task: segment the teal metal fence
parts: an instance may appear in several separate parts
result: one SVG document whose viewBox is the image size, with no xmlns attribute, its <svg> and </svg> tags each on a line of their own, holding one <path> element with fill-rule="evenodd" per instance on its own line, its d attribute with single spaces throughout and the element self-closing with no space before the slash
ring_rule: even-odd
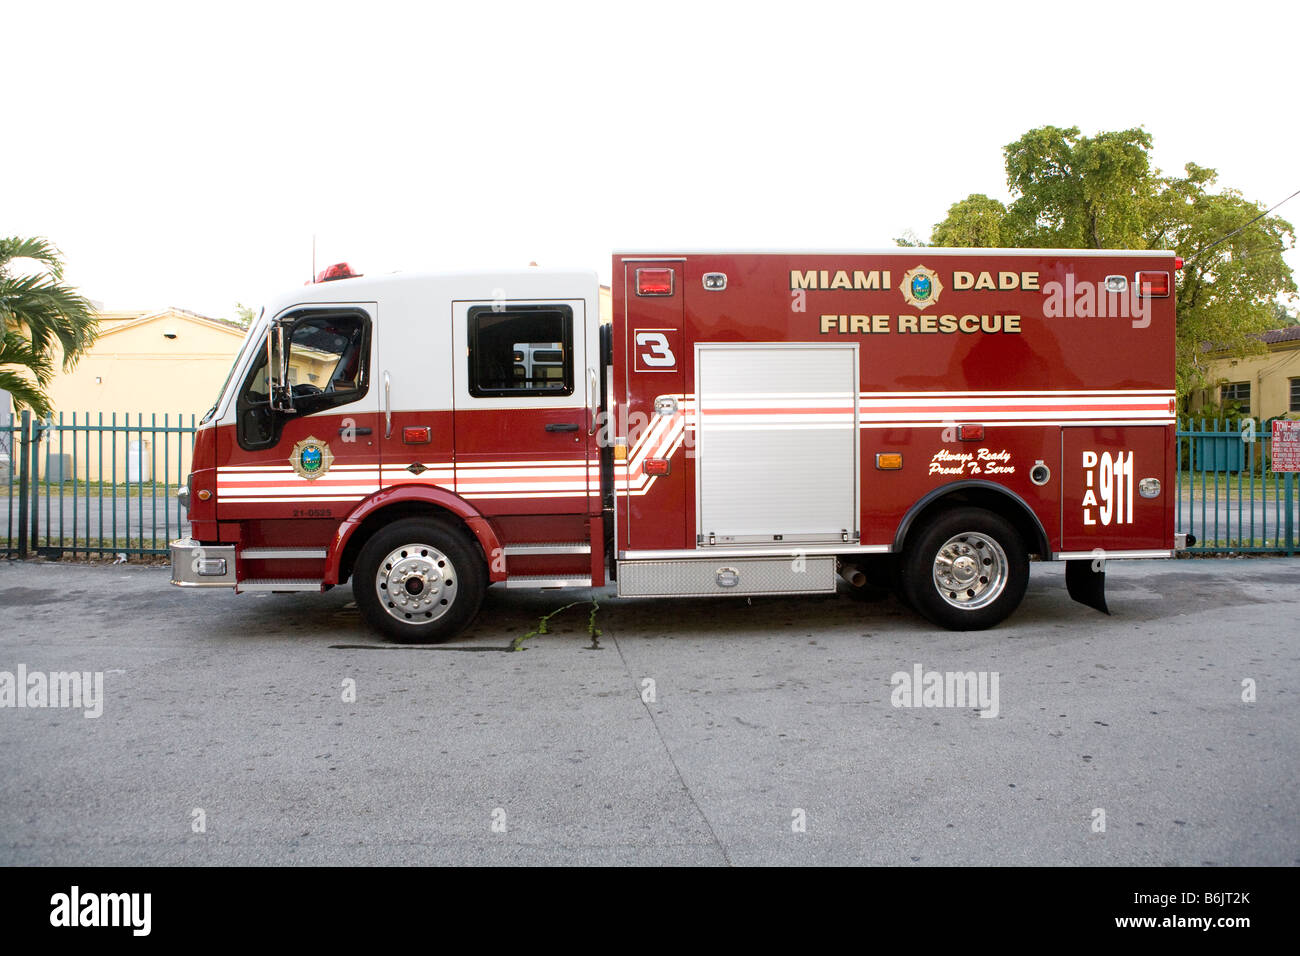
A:
<svg viewBox="0 0 1300 956">
<path fill-rule="evenodd" d="M 0 487 L 6 494 L 4 556 L 125 555 L 167 554 L 169 541 L 188 532 L 188 521 L 175 494 L 187 479 L 197 416 L 184 414 L 68 413 L 40 422 L 27 413 L 0 428 L 0 447 L 10 447 L 7 474 Z"/>
<path fill-rule="evenodd" d="M 1178 493 L 1175 529 L 1193 534 L 1197 541 L 1188 551 L 1295 554 L 1298 549 L 1296 538 L 1300 525 L 1300 505 L 1296 493 L 1296 474 L 1272 471 L 1270 423 L 1258 424 L 1252 419 L 1220 420 L 1180 420 L 1177 430 Z"/>
<path fill-rule="evenodd" d="M 169 541 L 188 532 L 188 522 L 175 493 L 187 479 L 197 416 L 112 413 L 72 413 L 42 422 L 25 413 L 7 423 L 0 422 L 0 491 L 5 497 L 3 552 L 4 556 L 48 555 L 166 554 Z M 1300 553 L 1300 495 L 1296 495 L 1296 475 L 1273 473 L 1269 429 L 1247 419 L 1231 421 L 1181 420 L 1177 430 L 1177 530 L 1192 533 L 1197 540 L 1191 552 Z"/>
</svg>

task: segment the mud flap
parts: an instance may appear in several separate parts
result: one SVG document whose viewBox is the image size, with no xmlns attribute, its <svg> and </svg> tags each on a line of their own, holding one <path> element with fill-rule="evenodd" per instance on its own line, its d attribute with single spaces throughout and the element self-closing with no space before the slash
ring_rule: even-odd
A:
<svg viewBox="0 0 1300 956">
<path fill-rule="evenodd" d="M 1093 570 L 1094 561 L 1090 559 L 1068 560 L 1066 564 L 1066 581 L 1068 594 L 1075 601 L 1110 615 L 1105 599 L 1105 570 Z"/>
</svg>

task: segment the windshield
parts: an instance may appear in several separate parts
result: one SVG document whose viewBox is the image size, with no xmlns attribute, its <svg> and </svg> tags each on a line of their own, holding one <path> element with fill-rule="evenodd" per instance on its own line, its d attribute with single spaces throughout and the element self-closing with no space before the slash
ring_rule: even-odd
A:
<svg viewBox="0 0 1300 956">
<path fill-rule="evenodd" d="M 264 310 L 258 312 L 258 318 L 250 324 L 249 330 L 235 359 L 232 363 L 226 379 L 218 393 L 216 402 L 203 416 L 199 424 L 205 424 L 213 417 L 220 406 L 223 398 L 237 369 L 241 367 L 245 357 L 255 340 L 260 340 L 260 336 L 255 335 L 254 332 L 259 326 Z"/>
</svg>

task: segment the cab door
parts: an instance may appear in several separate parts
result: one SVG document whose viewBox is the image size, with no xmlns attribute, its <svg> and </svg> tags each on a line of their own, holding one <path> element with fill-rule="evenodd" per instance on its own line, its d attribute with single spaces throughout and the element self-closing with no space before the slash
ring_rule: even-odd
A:
<svg viewBox="0 0 1300 956">
<path fill-rule="evenodd" d="M 589 515 L 599 504 L 599 477 L 588 466 L 595 462 L 596 430 L 592 415 L 594 367 L 588 357 L 586 300 L 575 298 L 547 300 L 470 300 L 452 302 L 453 353 L 457 358 L 454 400 L 457 493 L 487 515 Z"/>
<path fill-rule="evenodd" d="M 380 488 L 375 434 L 379 397 L 373 374 L 374 326 L 378 305 L 371 303 L 297 305 L 276 317 L 283 330 L 293 411 L 273 409 L 267 384 L 268 352 L 265 341 L 250 366 L 236 399 L 236 419 L 229 446 L 219 451 L 218 490 L 219 521 L 319 519 L 320 535 L 305 527 L 299 538 L 329 540 L 329 530 L 361 500 Z M 270 529 L 264 524 L 258 527 L 270 537 Z"/>
</svg>

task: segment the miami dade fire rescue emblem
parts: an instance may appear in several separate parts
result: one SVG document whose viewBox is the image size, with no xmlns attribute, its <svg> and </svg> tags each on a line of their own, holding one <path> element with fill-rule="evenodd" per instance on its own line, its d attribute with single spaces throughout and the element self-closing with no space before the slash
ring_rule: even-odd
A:
<svg viewBox="0 0 1300 956">
<path fill-rule="evenodd" d="M 904 273 L 900 288 L 907 302 L 913 307 L 922 308 L 936 304 L 944 288 L 937 273 L 921 265 Z"/>
<path fill-rule="evenodd" d="M 314 480 L 326 474 L 333 463 L 334 457 L 327 443 L 310 436 L 295 444 L 289 459 L 290 464 L 298 475 L 308 480 Z"/>
</svg>

